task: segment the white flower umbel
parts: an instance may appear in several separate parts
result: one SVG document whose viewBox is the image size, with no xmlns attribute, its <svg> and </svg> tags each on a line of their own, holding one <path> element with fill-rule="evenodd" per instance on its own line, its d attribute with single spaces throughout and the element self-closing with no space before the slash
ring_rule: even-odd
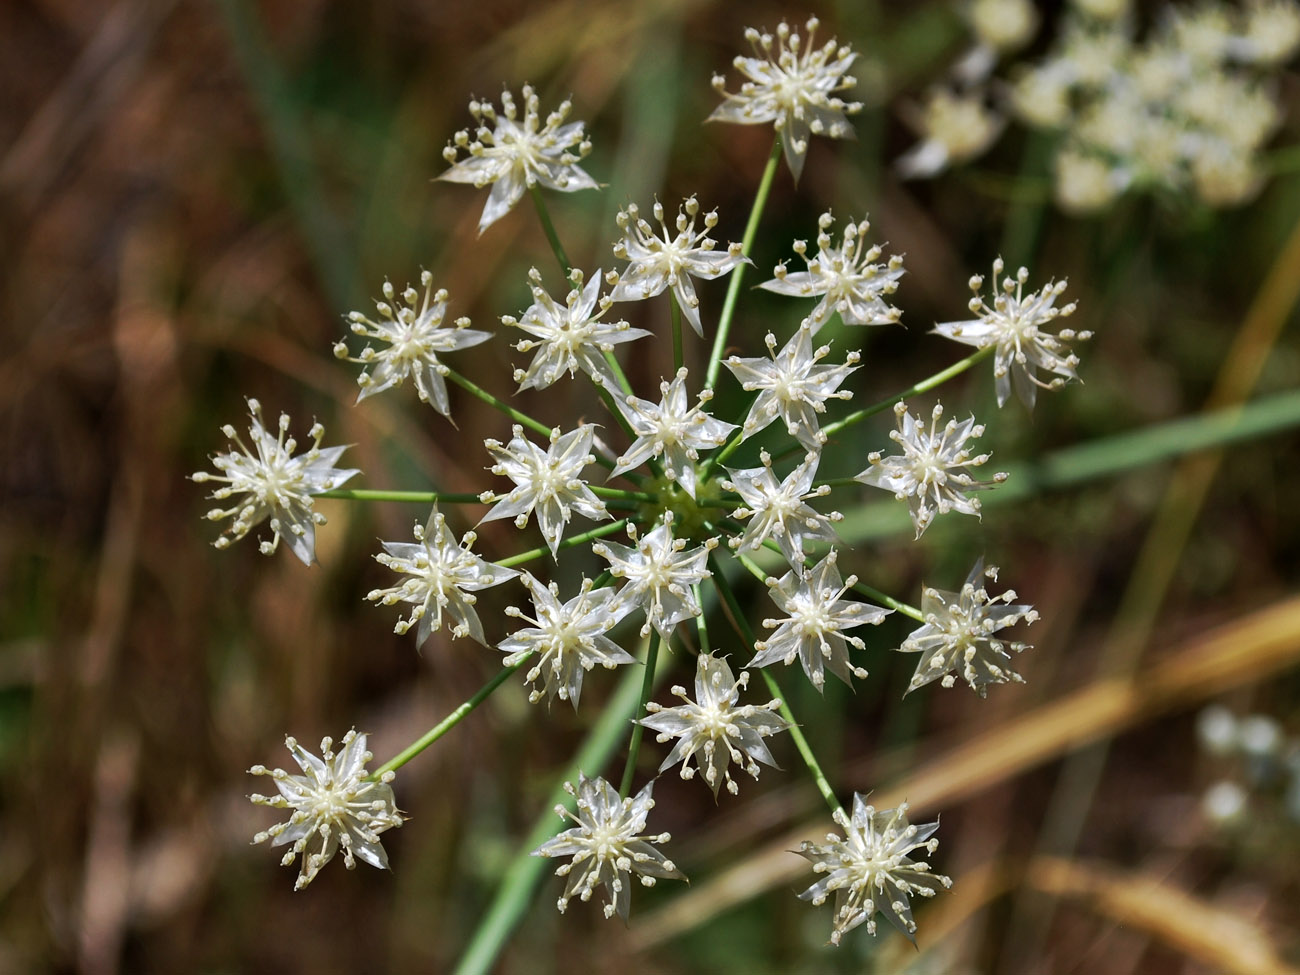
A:
<svg viewBox="0 0 1300 975">
<path fill-rule="evenodd" d="M 819 48 L 813 44 L 819 21 L 811 17 L 806 24 L 806 37 L 782 21 L 774 35 L 748 27 L 744 33 L 756 56 L 734 58 L 733 66 L 747 78 L 736 93 L 727 92 L 725 76 L 715 75 L 711 81 L 714 88 L 724 99 L 707 120 L 747 124 L 773 123 L 782 143 L 785 159 L 796 182 L 800 178 L 811 134 L 850 139 L 854 132 L 846 116 L 861 111 L 861 103 L 847 103 L 835 94 L 855 87 L 856 79 L 846 73 L 857 56 L 848 45 L 840 45 L 833 39 Z"/>
<path fill-rule="evenodd" d="M 758 286 L 764 289 L 797 298 L 823 296 L 808 318 L 815 334 L 837 311 L 847 325 L 879 325 L 899 322 L 902 312 L 883 300 L 882 296 L 893 294 L 904 271 L 902 255 L 891 256 L 886 264 L 875 263 L 882 255 L 881 245 L 866 246 L 866 237 L 871 224 L 865 219 L 858 223 L 847 222 L 839 246 L 833 242 L 829 231 L 833 224 L 832 214 L 829 210 L 818 217 L 818 255 L 811 259 L 807 258 L 807 241 L 794 241 L 793 249 L 807 265 L 808 271 L 788 273 L 783 262 L 774 269 L 775 278 Z"/>
<path fill-rule="evenodd" d="M 776 630 L 768 638 L 755 643 L 756 654 L 747 666 L 761 667 L 779 662 L 789 666 L 797 657 L 815 689 L 822 692 L 827 668 L 848 685 L 852 677 L 867 678 L 867 671 L 850 663 L 849 646 L 861 651 L 866 646 L 859 637 L 845 636 L 843 631 L 863 625 L 878 625 L 891 611 L 862 602 L 843 599 L 845 592 L 858 582 L 855 575 L 843 581 L 836 567 L 837 553 L 832 550 L 811 569 L 799 565 L 779 579 L 767 578 L 773 600 L 788 617 L 763 620 L 763 627 Z"/>
<path fill-rule="evenodd" d="M 675 221 L 676 236 L 672 236 L 665 221 L 665 212 L 661 202 L 654 202 L 653 213 L 663 232 L 662 238 L 656 235 L 651 225 L 640 216 L 638 207 L 634 203 L 618 213 L 617 222 L 624 235 L 613 245 L 615 257 L 631 262 L 622 274 L 610 274 L 614 287 L 610 297 L 615 301 L 629 301 L 646 299 L 671 288 L 679 308 L 696 333 L 702 337 L 703 331 L 699 313 L 699 302 L 691 277 L 711 280 L 729 272 L 742 263 L 748 263 L 738 243 L 730 243 L 725 251 L 715 251 L 716 242 L 707 235 L 719 222 L 716 210 L 704 214 L 704 230 L 696 232 L 695 227 L 700 205 L 694 196 L 684 202 Z"/>
<path fill-rule="evenodd" d="M 453 622 L 452 637 L 469 636 L 482 644 L 486 641 L 476 609 L 474 592 L 498 585 L 518 575 L 518 571 L 487 562 L 469 550 L 477 538 L 474 532 L 466 532 L 458 543 L 445 522 L 445 517 L 435 508 L 425 526 L 414 525 L 415 542 L 382 542 L 384 552 L 375 556 L 376 561 L 405 577 L 398 585 L 370 591 L 366 599 L 388 606 L 404 603 L 412 606 L 409 617 L 399 620 L 393 630 L 402 635 L 418 622 L 417 647 L 422 646 L 432 633 L 441 629 L 448 616 Z"/>
<path fill-rule="evenodd" d="M 309 450 L 296 457 L 297 441 L 288 435 L 290 417 L 281 413 L 275 434 L 265 428 L 259 401 L 247 399 L 249 411 L 251 448 L 244 442 L 232 424 L 220 428 L 237 449 L 214 455 L 211 461 L 220 473 L 197 472 L 190 477 L 195 483 L 222 482 L 209 496 L 213 500 L 239 499 L 231 507 L 208 510 L 206 518 L 213 521 L 233 519 L 213 545 L 221 550 L 245 536 L 255 526 L 266 520 L 273 533 L 271 540 L 261 540 L 259 548 L 263 554 L 273 554 L 283 537 L 292 551 L 305 565 L 314 563 L 315 526 L 325 524 L 325 516 L 313 511 L 313 496 L 339 487 L 361 471 L 335 467 L 347 446 L 320 448 L 325 428 L 314 422 L 309 434 L 314 442 Z"/>
<path fill-rule="evenodd" d="M 629 606 L 641 608 L 647 616 L 640 635 L 649 635 L 652 625 L 666 641 L 677 623 L 700 615 L 702 611 L 692 592 L 692 586 L 712 575 L 706 566 L 709 553 L 719 544 L 712 537 L 702 546 L 686 551 L 686 540 L 674 538 L 672 531 L 673 516 L 670 510 L 653 530 L 638 537 L 634 526 L 629 525 L 628 532 L 636 547 L 630 547 L 615 543 L 600 542 L 592 546 L 593 553 L 609 561 L 611 575 L 625 581 L 618 598 Z"/>
<path fill-rule="evenodd" d="M 559 601 L 557 583 L 543 584 L 530 574 L 524 573 L 522 579 L 532 596 L 534 615 L 530 617 L 517 607 L 507 607 L 504 614 L 534 624 L 512 634 L 498 645 L 507 655 L 503 663 L 512 667 L 533 652 L 538 656 L 526 675 L 526 682 L 533 685 L 528 699 L 535 704 L 544 696 L 552 701 L 556 696 L 578 707 L 584 674 L 597 665 L 610 669 L 635 662 L 635 658 L 604 635 L 632 609 L 618 600 L 612 586 L 593 590 L 591 580 L 583 579 L 578 594 L 564 603 Z"/>
<path fill-rule="evenodd" d="M 768 333 L 765 340 L 770 358 L 742 358 L 732 355 L 724 363 L 746 391 L 760 391 L 748 413 L 743 428 L 743 438 L 747 439 L 764 429 L 779 417 L 783 420 L 788 433 L 796 438 L 810 451 L 820 450 L 827 438 L 820 428 L 818 414 L 823 413 L 827 399 L 847 400 L 853 396 L 850 391 L 836 391 L 849 374 L 856 370 L 860 355 L 855 350 L 848 353 L 844 364 L 835 366 L 817 364 L 830 352 L 830 345 L 812 348 L 813 325 L 805 321 L 781 350 L 777 352 L 775 335 Z"/>
<path fill-rule="evenodd" d="M 628 472 L 652 458 L 662 458 L 665 477 L 679 484 L 691 497 L 695 497 L 696 479 L 695 465 L 699 457 L 698 450 L 721 447 L 736 425 L 715 418 L 702 409 L 714 393 L 707 389 L 700 392 L 697 406 L 689 407 L 686 391 L 687 368 L 682 367 L 671 382 L 662 381 L 660 385 L 662 399 L 658 405 L 629 394 L 614 393 L 615 403 L 637 437 L 629 449 L 618 458 L 612 476 Z"/>
<path fill-rule="evenodd" d="M 526 190 L 537 184 L 566 193 L 600 187 L 577 163 L 590 152 L 591 144 L 584 139 L 583 122 L 563 123 L 573 106 L 566 100 L 542 122 L 539 100 L 532 86 L 522 88 L 523 117 L 510 91 L 502 91 L 500 114 L 490 101 L 471 100 L 469 109 L 477 124 L 472 140 L 469 130 L 458 131 L 442 154 L 451 167 L 437 178 L 446 181 L 471 184 L 479 188 L 493 184 L 479 223 L 480 234 L 512 209 Z M 468 156 L 457 162 L 460 150 Z"/>
<path fill-rule="evenodd" d="M 290 736 L 284 740 L 303 775 L 257 765 L 249 769 L 250 774 L 273 777 L 279 796 L 250 795 L 251 802 L 279 809 L 292 809 L 290 819 L 254 836 L 253 844 L 270 840 L 273 847 L 293 843 L 292 848 L 283 856 L 282 865 L 291 865 L 299 855 L 303 858 L 294 890 L 304 889 L 341 847 L 346 868 L 354 870 L 357 858 L 379 869 L 388 869 L 387 855 L 378 837 L 382 832 L 402 825 L 404 818 L 397 808 L 391 784 L 395 774 L 387 771 L 378 782 L 369 778 L 364 767 L 374 757 L 366 749 L 366 735 L 350 730 L 343 738 L 344 749 L 336 756 L 331 737 L 321 740 L 321 758 L 306 751 Z"/>
<path fill-rule="evenodd" d="M 450 417 L 450 409 L 444 376 L 450 370 L 438 360 L 438 354 L 474 346 L 491 338 L 490 333 L 469 328 L 470 319 L 459 317 L 450 328 L 443 325 L 449 295 L 445 289 L 432 290 L 432 274 L 425 270 L 420 277 L 425 290 L 422 304 L 417 311 L 418 291 L 409 285 L 399 296 L 388 280 L 383 285 L 384 300 L 375 303 L 380 321 L 372 320 L 360 312 L 351 312 L 347 317 L 353 334 L 388 345 L 377 349 L 369 343 L 356 358 L 350 355 L 347 343 L 340 341 L 333 347 L 336 358 L 366 366 L 358 378 L 358 401 L 413 378 L 420 400 L 431 405 L 441 414 Z"/>
<path fill-rule="evenodd" d="M 485 440 L 485 445 L 497 461 L 490 469 L 493 474 L 508 477 L 517 486 L 505 495 L 485 491 L 479 496 L 483 503 L 496 503 L 483 518 L 483 522 L 513 517 L 516 527 L 523 528 L 530 514 L 535 512 L 539 528 L 554 557 L 566 526 L 575 512 L 595 521 L 610 517 L 603 503 L 591 491 L 580 475 L 583 468 L 595 460 L 591 452 L 595 426 L 582 423 L 577 429 L 561 435 L 558 428 L 552 429 L 549 448 L 544 451 L 523 436 L 523 428 L 516 424 L 512 429 L 513 438 L 507 446 L 494 439 Z"/>
<path fill-rule="evenodd" d="M 574 288 L 568 293 L 564 306 L 557 303 L 541 286 L 541 274 L 534 268 L 528 273 L 534 302 L 518 320 L 510 316 L 501 316 L 503 324 L 519 328 L 537 338 L 520 340 L 514 347 L 521 352 L 538 350 L 527 370 L 516 369 L 513 374 L 521 389 L 548 387 L 566 373 L 571 376 L 580 368 L 601 384 L 616 388 L 613 371 L 604 357 L 617 344 L 628 342 L 652 334 L 645 330 L 631 327 L 626 321 L 604 322 L 600 320 L 613 303 L 609 296 L 598 300 L 602 274 L 598 269 L 584 287 L 582 273 L 575 269 L 572 277 Z"/>
<path fill-rule="evenodd" d="M 758 550 L 768 538 L 775 541 L 790 564 L 795 566 L 803 564 L 805 542 L 813 540 L 836 541 L 833 524 L 844 517 L 838 511 L 823 515 L 805 503 L 808 499 L 822 497 L 830 493 L 830 486 L 812 487 L 820 457 L 812 452 L 780 482 L 772 472 L 770 455 L 764 450 L 760 455 L 761 467 L 741 470 L 727 469 L 731 480 L 722 482 L 723 487 L 740 495 L 745 506 L 736 508 L 731 517 L 750 520 L 741 538 L 732 537 L 731 547 Z"/>
<path fill-rule="evenodd" d="M 951 419 L 940 429 L 943 407 L 937 404 L 932 411 L 932 420 L 929 431 L 910 414 L 904 402 L 895 404 L 897 429 L 890 432 L 890 438 L 902 448 L 903 454 L 886 456 L 875 450 L 867 456 L 870 466 L 855 477 L 861 483 L 891 491 L 898 499 L 907 501 L 918 539 L 937 515 L 951 511 L 980 516 L 979 498 L 968 497 L 965 492 L 989 488 L 1006 481 L 1007 473 L 996 473 L 990 481 L 977 481 L 970 475 L 969 468 L 981 466 L 989 460 L 990 454 L 972 456 L 965 442 L 983 435 L 984 427 L 976 424 L 973 415 L 961 423 Z"/>
<path fill-rule="evenodd" d="M 1011 604 L 1017 595 L 1012 589 L 992 598 L 984 585 L 984 577 L 996 581 L 997 567 L 984 568 L 982 558 L 974 566 L 960 592 L 956 593 L 929 588 L 923 589 L 922 610 L 925 624 L 907 636 L 899 648 L 900 652 L 920 652 L 922 656 L 908 688 L 908 693 L 941 677 L 943 687 L 952 687 L 958 675 L 983 698 L 990 683 L 1024 682 L 1020 676 L 1005 665 L 1012 658 L 1008 650 L 1018 653 L 1030 647 L 1025 643 L 1004 641 L 993 634 L 1022 621 L 1030 625 L 1038 619 L 1038 613 L 1028 604 Z"/>
<path fill-rule="evenodd" d="M 1007 403 L 1013 387 L 1023 403 L 1032 410 L 1038 388 L 1056 389 L 1077 378 L 1075 370 L 1080 360 L 1067 346 L 1070 341 L 1091 339 L 1092 332 L 1063 329 L 1054 335 L 1042 330 L 1056 319 L 1070 316 L 1077 309 L 1074 302 L 1058 308 L 1055 303 L 1067 286 L 1066 281 L 1050 282 L 1041 289 L 1026 296 L 1023 291 L 1029 272 L 1022 266 L 1014 279 L 1007 277 L 1001 281 L 1001 292 L 995 292 L 992 308 L 979 296 L 984 279 L 978 275 L 971 278 L 970 287 L 975 296 L 969 303 L 970 310 L 979 317 L 972 320 L 936 324 L 934 331 L 955 341 L 980 348 L 995 348 L 994 373 L 999 407 Z M 999 256 L 992 265 L 995 285 L 1004 268 L 1004 261 Z M 1039 368 L 1058 377 L 1045 382 L 1038 377 Z"/>
<path fill-rule="evenodd" d="M 603 778 L 588 779 L 580 771 L 577 789 L 569 783 L 564 784 L 567 792 L 576 797 L 576 814 L 557 804 L 555 813 L 576 825 L 542 844 L 532 855 L 546 857 L 573 857 L 571 861 L 556 869 L 556 876 L 568 877 L 564 893 L 556 904 L 562 914 L 573 896 L 586 903 L 597 887 L 605 886 L 608 898 L 603 910 L 607 919 L 617 914 L 626 922 L 630 913 L 631 875 L 635 872 L 643 886 L 654 886 L 657 879 L 686 879 L 684 874 L 653 845 L 670 841 L 670 834 L 642 835 L 649 812 L 654 806 L 651 781 L 634 797 L 622 799 L 615 788 Z"/>
<path fill-rule="evenodd" d="M 854 793 L 851 818 L 838 809 L 833 817 L 846 835 L 827 834 L 825 845 L 804 841 L 799 852 L 812 863 L 814 872 L 824 876 L 799 897 L 819 906 L 835 893 L 835 910 L 831 944 L 838 945 L 844 934 L 865 922 L 869 934 L 875 935 L 877 911 L 913 941 L 917 926 L 912 917 L 910 896 L 929 897 L 953 884 L 949 877 L 931 873 L 930 864 L 910 857 L 917 849 L 933 855 L 939 842 L 932 838 L 939 826 L 938 822 L 920 825 L 908 823 L 906 802 L 895 809 L 876 811 L 862 794 Z"/>
<path fill-rule="evenodd" d="M 694 702 L 689 698 L 683 685 L 672 686 L 671 693 L 683 701 L 682 705 L 665 708 L 651 701 L 645 705 L 649 715 L 638 723 L 659 732 L 656 740 L 661 744 L 676 738 L 677 743 L 658 769 L 660 773 L 681 762 L 681 778 L 692 779 L 696 771 L 689 764 L 692 757 L 716 797 L 723 782 L 730 793 L 737 794 L 739 790 L 728 769 L 732 760 L 756 780 L 759 774 L 759 762 L 772 767 L 778 767 L 763 739 L 789 729 L 788 723 L 774 712 L 782 705 L 779 699 L 760 705 L 737 706 L 740 691 L 747 686 L 749 674 L 743 671 L 737 680 L 726 661 L 701 652 L 697 661 Z"/>
</svg>

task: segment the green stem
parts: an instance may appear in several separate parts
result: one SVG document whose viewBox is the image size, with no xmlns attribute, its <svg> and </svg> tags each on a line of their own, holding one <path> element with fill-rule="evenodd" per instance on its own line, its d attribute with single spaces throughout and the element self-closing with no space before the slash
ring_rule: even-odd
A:
<svg viewBox="0 0 1300 975">
<path fill-rule="evenodd" d="M 399 754 L 371 773 L 370 778 L 377 780 L 386 773 L 400 768 L 431 745 L 454 727 L 485 700 L 511 675 L 524 665 L 532 655 L 531 651 L 514 664 L 506 666 L 470 698 L 460 705 L 445 718 Z"/>
<path fill-rule="evenodd" d="M 636 711 L 635 717 L 642 716 L 654 686 L 660 637 L 656 628 L 651 634 L 644 664 L 645 669 Z M 633 722 L 627 758 L 620 786 L 620 796 L 627 798 L 634 778 L 644 726 L 637 722 Z"/>
<path fill-rule="evenodd" d="M 658 494 L 652 493 L 626 490 L 595 485 L 589 485 L 589 490 L 599 497 L 620 499 L 637 502 L 656 502 L 659 498 Z"/>
<path fill-rule="evenodd" d="M 813 485 L 814 489 L 825 487 L 837 488 L 844 487 L 860 487 L 864 485 L 854 477 L 840 477 L 816 481 Z"/>
<path fill-rule="evenodd" d="M 680 371 L 684 364 L 684 359 L 681 310 L 678 304 L 675 292 L 673 291 L 671 301 L 671 312 L 672 334 L 674 366 L 674 373 Z"/>
<path fill-rule="evenodd" d="M 577 546 L 589 541 L 607 536 L 625 528 L 628 519 L 623 519 L 562 540 L 558 543 L 557 550 Z M 550 547 L 542 546 L 506 558 L 494 563 L 501 567 L 509 568 L 544 556 L 551 553 Z"/>
<path fill-rule="evenodd" d="M 563 248 L 542 196 L 540 186 L 535 183 L 528 188 L 545 235 L 566 279 L 570 278 L 573 268 Z"/>
<path fill-rule="evenodd" d="M 711 652 L 705 613 L 701 612 L 696 618 L 697 629 L 699 642 L 699 653 L 704 654 Z M 701 587 L 699 583 L 693 583 L 692 588 L 697 606 L 704 607 L 702 599 Z"/>
<path fill-rule="evenodd" d="M 624 735 L 627 721 L 633 716 L 641 681 L 630 668 L 572 762 L 559 779 L 544 813 L 540 816 L 505 875 L 487 912 L 483 915 L 454 971 L 456 975 L 481 975 L 490 971 L 506 940 L 529 906 L 535 888 L 542 874 L 551 864 L 547 859 L 531 856 L 531 852 L 557 832 L 553 807 L 574 808 L 574 798 L 561 788 L 565 781 L 575 779 L 579 771 L 594 772 L 606 764 Z"/>
<path fill-rule="evenodd" d="M 727 346 L 729 332 L 734 317 L 743 275 L 747 265 L 742 263 L 732 271 L 728 289 L 712 349 L 704 388 L 710 389 L 715 385 L 722 363 L 723 354 Z M 774 143 L 755 198 L 742 240 L 742 254 L 749 257 L 764 208 L 771 189 L 781 156 L 781 143 L 778 137 Z"/>
<path fill-rule="evenodd" d="M 468 493 L 454 493 L 431 491 L 410 491 L 351 489 L 337 489 L 313 495 L 318 498 L 366 501 L 395 502 L 406 502 L 430 504 L 444 503 L 459 504 L 473 504 L 482 503 L 478 494 Z"/>
<path fill-rule="evenodd" d="M 812 776 L 819 791 L 833 812 L 839 811 L 841 806 L 828 779 L 816 759 L 793 714 L 779 685 L 767 668 L 762 668 L 762 675 L 773 697 L 781 699 L 780 713 L 789 724 L 789 732 L 801 757 Z M 716 559 L 711 557 L 712 580 L 721 597 L 729 609 L 734 623 L 742 639 L 752 648 L 756 640 L 734 594 L 726 580 Z"/>
<path fill-rule="evenodd" d="M 445 374 L 447 378 L 484 402 L 490 405 L 522 425 L 549 438 L 552 428 L 507 404 L 457 372 L 449 369 Z"/>
</svg>

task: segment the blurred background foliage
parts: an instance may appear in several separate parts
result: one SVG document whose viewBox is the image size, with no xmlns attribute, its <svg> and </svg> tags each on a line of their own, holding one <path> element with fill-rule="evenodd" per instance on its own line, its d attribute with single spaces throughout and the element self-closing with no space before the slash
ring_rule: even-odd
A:
<svg viewBox="0 0 1300 975">
<path fill-rule="evenodd" d="M 526 205 L 478 238 L 479 191 L 431 182 L 470 99 L 533 82 L 547 107 L 570 95 L 595 147 L 585 166 L 607 189 L 550 199 L 569 256 L 582 268 L 611 267 L 617 208 L 692 195 L 721 212 L 720 240 L 738 239 L 771 141 L 770 128 L 701 125 L 718 100 L 707 81 L 744 50 L 742 28 L 802 20 L 808 9 L 688 0 L 615 0 L 343 3 L 336 0 L 13 0 L 0 6 L 0 281 L 5 333 L 0 378 L 0 971 L 448 971 L 613 680 L 594 676 L 581 710 L 532 708 L 514 681 L 397 780 L 408 826 L 385 837 L 394 872 L 327 870 L 303 894 L 251 836 L 271 820 L 246 801 L 251 763 L 283 764 L 282 735 L 310 742 L 358 727 L 382 762 L 467 697 L 500 665 L 494 651 L 436 636 L 419 655 L 362 596 L 386 576 L 368 556 L 427 514 L 414 506 L 325 502 L 317 568 L 259 555 L 251 540 L 216 554 L 202 490 L 185 479 L 224 443 L 217 427 L 241 420 L 245 395 L 292 415 L 299 435 L 318 416 L 371 487 L 483 489 L 481 441 L 508 426 L 458 397 L 455 429 L 403 390 L 352 409 L 356 377 L 329 354 L 347 311 L 428 269 L 479 328 L 527 306 L 526 269 L 536 264 L 559 291 L 547 245 Z M 548 877 L 498 963 L 501 971 L 1108 972 L 1278 971 L 1300 962 L 1300 825 L 1264 795 L 1234 827 L 1202 816 L 1201 797 L 1216 770 L 1196 746 L 1195 715 L 1210 700 L 1299 728 L 1300 441 L 1291 426 L 1214 451 L 1094 477 L 1104 446 L 1074 483 L 988 503 L 984 519 L 942 519 L 918 544 L 891 503 L 864 509 L 859 543 L 840 563 L 877 587 L 914 602 L 922 581 L 954 589 L 981 552 L 1043 616 L 1020 663 L 1028 685 L 994 688 L 988 700 L 936 686 L 901 700 L 913 662 L 887 652 L 906 632 L 895 620 L 871 634 L 857 693 L 789 680 L 790 701 L 838 788 L 911 800 L 919 818 L 944 817 L 936 868 L 956 878 L 955 892 L 919 909 L 920 953 L 890 930 L 824 950 L 830 918 L 791 896 L 806 880 L 789 831 L 823 834 L 830 824 L 792 754 L 735 802 L 666 775 L 657 788 L 657 823 L 694 886 L 638 891 L 629 929 L 577 904 L 561 919 Z M 1014 128 L 979 162 L 926 183 L 900 183 L 889 167 L 912 139 L 899 114 L 967 45 L 965 25 L 950 2 L 811 4 L 831 34 L 860 51 L 856 142 L 813 141 L 800 187 L 780 172 L 753 258 L 764 275 L 829 207 L 839 219 L 871 213 L 874 237 L 908 258 L 898 299 L 907 329 L 827 330 L 864 351 L 853 386 L 861 402 L 883 397 L 960 357 L 926 326 L 965 316 L 966 280 L 1000 254 L 1041 280 L 1069 276 L 1077 326 L 1097 332 L 1083 352 L 1083 385 L 997 412 L 986 367 L 941 391 L 951 411 L 981 416 L 999 470 L 1037 462 L 1058 450 L 1297 387 L 1300 177 L 1281 171 L 1252 204 L 1225 212 L 1137 197 L 1086 220 L 1050 208 L 1043 146 Z M 788 300 L 746 289 L 733 341 L 755 355 L 766 329 L 790 321 Z M 504 395 L 512 353 L 501 340 L 461 353 L 460 370 Z M 523 402 L 555 422 L 599 417 L 576 382 Z M 854 474 L 891 425 L 887 415 L 846 434 L 833 474 Z M 643 393 L 671 368 L 668 342 L 628 356 L 630 379 Z M 1286 71 L 1277 90 L 1287 115 L 1274 146 L 1296 143 L 1300 82 Z M 481 552 L 512 552 L 510 527 L 484 525 Z M 667 328 L 666 303 L 627 310 L 644 327 Z M 721 285 L 702 288 L 706 324 L 722 307 Z M 509 600 L 483 593 L 487 619 Z M 1059 11 L 1044 3 L 1046 39 Z"/>
</svg>

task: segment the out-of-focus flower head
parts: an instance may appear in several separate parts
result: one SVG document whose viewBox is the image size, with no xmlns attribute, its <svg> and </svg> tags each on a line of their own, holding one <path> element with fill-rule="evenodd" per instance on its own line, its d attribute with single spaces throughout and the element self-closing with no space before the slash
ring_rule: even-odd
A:
<svg viewBox="0 0 1300 975">
<path fill-rule="evenodd" d="M 1001 133 L 1006 120 L 987 106 L 981 91 L 957 92 L 938 87 L 930 92 L 923 106 L 909 115 L 907 119 L 921 140 L 896 160 L 896 167 L 902 178 L 929 178 L 948 168 L 976 158 L 989 148 Z"/>
</svg>

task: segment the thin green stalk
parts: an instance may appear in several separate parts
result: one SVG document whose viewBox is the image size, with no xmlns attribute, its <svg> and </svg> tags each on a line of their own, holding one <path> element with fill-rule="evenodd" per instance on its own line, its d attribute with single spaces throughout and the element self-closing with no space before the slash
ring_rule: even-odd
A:
<svg viewBox="0 0 1300 975">
<path fill-rule="evenodd" d="M 551 248 L 561 267 L 563 274 L 566 279 L 570 278 L 573 268 L 561 243 L 542 196 L 540 186 L 534 183 L 529 189 L 538 217 Z"/>
<path fill-rule="evenodd" d="M 636 710 L 633 716 L 638 717 L 642 715 L 653 689 L 658 659 L 660 638 L 657 628 L 651 634 L 644 664 L 645 671 Z M 644 727 L 639 723 L 633 722 L 627 758 L 620 786 L 620 796 L 627 799 L 634 778 Z"/>
<path fill-rule="evenodd" d="M 854 477 L 841 477 L 815 481 L 812 487 L 815 489 L 823 487 L 837 488 L 844 487 L 860 487 L 864 485 Z"/>
<path fill-rule="evenodd" d="M 682 331 L 682 314 L 674 291 L 671 301 L 671 312 L 672 334 L 674 366 L 674 373 L 680 371 L 684 364 L 683 338 Z"/>
<path fill-rule="evenodd" d="M 701 612 L 696 618 L 699 646 L 699 653 L 704 654 L 711 652 L 705 613 Z M 702 599 L 701 587 L 699 583 L 693 583 L 692 588 L 695 599 L 697 605 L 703 608 L 705 604 Z"/>
<path fill-rule="evenodd" d="M 772 695 L 781 700 L 780 713 L 789 724 L 789 732 L 803 761 L 812 776 L 817 787 L 833 813 L 841 810 L 841 806 L 827 777 L 817 761 L 793 714 L 779 685 L 767 668 L 761 668 L 762 675 Z M 716 559 L 710 557 L 710 564 L 714 585 L 730 611 L 732 619 L 742 639 L 751 649 L 757 641 Z"/>
<path fill-rule="evenodd" d="M 334 489 L 313 496 L 319 498 L 364 501 L 395 502 L 405 502 L 429 504 L 445 503 L 454 504 L 478 504 L 482 503 L 478 494 L 470 493 L 455 493 L 432 491 L 372 490 L 369 489 Z"/>
<path fill-rule="evenodd" d="M 483 702 L 510 676 L 523 666 L 533 656 L 531 651 L 514 664 L 505 667 L 471 697 L 460 705 L 445 718 L 404 750 L 374 771 L 369 778 L 378 780 L 385 773 L 399 769 L 443 736 Z"/>
<path fill-rule="evenodd" d="M 541 875 L 552 866 L 547 859 L 531 856 L 531 852 L 557 832 L 556 818 L 552 810 L 557 805 L 573 810 L 575 799 L 562 789 L 563 782 L 575 779 L 578 771 L 595 773 L 607 763 L 622 740 L 640 694 L 640 677 L 630 667 L 571 764 L 562 772 L 545 811 L 538 819 L 503 878 L 495 896 L 479 923 L 454 971 L 455 975 L 482 975 L 490 971 L 506 940 L 527 909 Z"/>
<path fill-rule="evenodd" d="M 449 369 L 444 376 L 465 390 L 522 425 L 549 438 L 552 428 L 518 410 L 506 403 L 454 370 Z"/>
<path fill-rule="evenodd" d="M 727 346 L 729 332 L 734 317 L 742 280 L 747 265 L 742 263 L 731 272 L 728 289 L 711 352 L 704 388 L 711 389 L 715 385 L 722 363 L 723 354 Z M 775 140 L 760 182 L 742 240 L 742 255 L 749 256 L 782 154 L 779 136 Z"/>
<path fill-rule="evenodd" d="M 580 545 L 586 542 L 613 534 L 626 527 L 627 519 L 620 520 L 561 540 L 556 549 L 564 549 Z M 546 546 L 541 546 L 503 559 L 495 563 L 500 567 L 509 568 L 551 554 L 550 548 Z"/>
<path fill-rule="evenodd" d="M 589 485 L 589 490 L 599 497 L 609 499 L 619 499 L 636 502 L 654 502 L 658 501 L 659 496 L 654 493 L 627 490 L 594 485 Z"/>
</svg>

